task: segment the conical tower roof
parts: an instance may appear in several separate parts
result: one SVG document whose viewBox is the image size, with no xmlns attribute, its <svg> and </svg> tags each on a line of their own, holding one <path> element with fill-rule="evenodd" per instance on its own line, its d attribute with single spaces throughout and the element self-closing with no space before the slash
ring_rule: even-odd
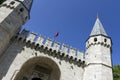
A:
<svg viewBox="0 0 120 80">
<path fill-rule="evenodd" d="M 30 11 L 31 9 L 31 5 L 32 7 L 33 0 L 18 0 L 23 3 L 26 8 Z"/>
<path fill-rule="evenodd" d="M 107 34 L 104 29 L 102 24 L 98 17 L 97 18 L 92 31 L 90 35 L 90 36 L 99 35 L 103 35 L 107 36 Z"/>
</svg>

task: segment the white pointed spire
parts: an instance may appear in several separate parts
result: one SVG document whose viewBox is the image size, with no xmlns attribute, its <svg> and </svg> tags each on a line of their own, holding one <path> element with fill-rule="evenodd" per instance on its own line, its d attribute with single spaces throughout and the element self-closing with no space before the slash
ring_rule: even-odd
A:
<svg viewBox="0 0 120 80">
<path fill-rule="evenodd" d="M 91 36 L 95 35 L 99 35 L 99 34 L 107 36 L 107 33 L 106 33 L 100 20 L 99 19 L 98 15 L 97 18 L 92 31 L 90 35 Z"/>
<path fill-rule="evenodd" d="M 23 3 L 26 8 L 30 11 L 31 9 L 31 5 L 32 7 L 33 0 L 18 0 Z"/>
</svg>

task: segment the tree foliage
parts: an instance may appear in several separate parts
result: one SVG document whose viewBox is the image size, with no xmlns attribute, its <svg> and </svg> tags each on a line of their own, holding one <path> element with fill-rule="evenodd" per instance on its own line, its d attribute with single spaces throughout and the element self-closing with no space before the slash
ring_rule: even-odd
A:
<svg viewBox="0 0 120 80">
<path fill-rule="evenodd" d="M 116 65 L 118 66 L 114 66 L 113 69 L 114 80 L 120 80 L 120 65 Z"/>
</svg>

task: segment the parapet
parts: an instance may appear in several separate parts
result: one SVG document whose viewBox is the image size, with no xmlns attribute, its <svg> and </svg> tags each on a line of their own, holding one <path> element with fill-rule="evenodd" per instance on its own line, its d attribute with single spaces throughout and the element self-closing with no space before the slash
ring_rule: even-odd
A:
<svg viewBox="0 0 120 80">
<path fill-rule="evenodd" d="M 28 41 L 34 42 L 36 37 L 37 37 L 37 34 L 36 34 L 32 32 L 30 33 L 29 33 L 28 37 L 25 39 Z"/>
<path fill-rule="evenodd" d="M 38 49 L 36 47 L 42 48 L 41 47 L 46 50 L 43 51 L 48 50 L 45 52 L 50 52 L 48 53 L 53 52 L 51 53 L 55 55 L 53 56 L 58 55 L 62 57 L 60 58 L 68 58 L 68 59 L 73 61 L 77 61 L 81 63 L 84 63 L 84 53 L 79 50 L 77 50 L 77 49 L 72 47 L 65 44 L 61 44 L 60 42 L 57 42 L 51 39 L 45 37 L 41 35 L 36 34 L 32 32 L 26 31 L 28 30 L 23 30 L 18 36 L 17 34 L 17 39 L 20 40 L 27 42 L 26 43 L 30 42 L 28 43 L 34 45 L 35 48 Z"/>
<path fill-rule="evenodd" d="M 40 35 L 40 37 L 39 35 L 36 41 L 36 44 L 44 45 L 43 44 L 44 39 L 45 41 L 45 37 L 44 37 Z"/>
</svg>

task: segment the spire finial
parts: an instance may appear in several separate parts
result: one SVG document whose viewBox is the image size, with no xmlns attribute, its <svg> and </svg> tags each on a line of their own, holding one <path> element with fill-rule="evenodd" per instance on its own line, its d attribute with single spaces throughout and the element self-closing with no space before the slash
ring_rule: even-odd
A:
<svg viewBox="0 0 120 80">
<path fill-rule="evenodd" d="M 99 19 L 99 16 L 97 12 L 97 19 Z"/>
</svg>

